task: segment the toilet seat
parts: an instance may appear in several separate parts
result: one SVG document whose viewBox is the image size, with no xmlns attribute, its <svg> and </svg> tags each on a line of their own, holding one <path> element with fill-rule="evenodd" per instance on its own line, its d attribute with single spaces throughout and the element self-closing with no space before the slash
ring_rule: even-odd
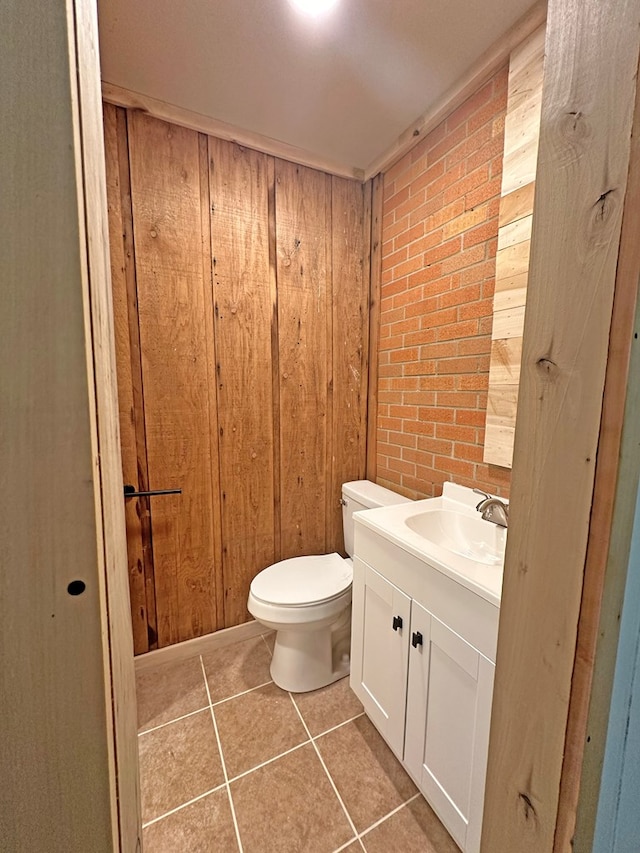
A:
<svg viewBox="0 0 640 853">
<path fill-rule="evenodd" d="M 330 601 L 341 597 L 350 590 L 353 575 L 351 561 L 344 560 L 337 552 L 328 555 L 295 557 L 274 564 L 261 571 L 253 580 L 250 587 L 252 597 L 262 603 L 283 607 L 302 607 L 311 606 Z"/>
</svg>

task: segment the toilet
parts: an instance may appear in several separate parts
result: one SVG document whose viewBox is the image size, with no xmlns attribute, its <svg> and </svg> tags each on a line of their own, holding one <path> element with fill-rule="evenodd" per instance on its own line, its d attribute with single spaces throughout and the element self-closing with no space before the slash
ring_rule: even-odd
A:
<svg viewBox="0 0 640 853">
<path fill-rule="evenodd" d="M 347 559 L 336 553 L 316 556 L 302 556 L 283 560 L 262 570 L 252 581 L 248 601 L 248 610 L 257 621 L 276 632 L 271 668 L 272 679 L 279 687 L 292 692 L 307 692 L 327 685 L 349 674 L 351 618 L 352 561 L 354 538 L 353 513 L 361 510 L 407 502 L 407 499 L 366 479 L 342 484 L 343 526 Z"/>
</svg>

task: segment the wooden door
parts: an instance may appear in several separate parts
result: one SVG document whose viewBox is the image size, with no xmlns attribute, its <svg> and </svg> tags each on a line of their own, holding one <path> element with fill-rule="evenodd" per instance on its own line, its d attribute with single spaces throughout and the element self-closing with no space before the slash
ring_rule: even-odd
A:
<svg viewBox="0 0 640 853">
<path fill-rule="evenodd" d="M 404 761 L 424 794 L 464 853 L 479 853 L 480 837 L 488 747 L 494 665 L 463 639 L 414 600 L 411 609 L 411 635 L 415 638 L 410 647 L 407 699 L 407 718 Z"/>
<path fill-rule="evenodd" d="M 408 652 L 411 599 L 365 563 L 354 558 L 352 641 L 350 685 L 362 702 L 368 715 L 397 756 L 402 760 L 404 740 Z"/>
</svg>

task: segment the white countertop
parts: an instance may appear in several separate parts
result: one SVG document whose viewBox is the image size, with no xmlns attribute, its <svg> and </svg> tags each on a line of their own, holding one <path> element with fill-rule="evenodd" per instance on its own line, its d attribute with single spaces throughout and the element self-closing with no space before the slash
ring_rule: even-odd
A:
<svg viewBox="0 0 640 853">
<path fill-rule="evenodd" d="M 420 559 L 496 606 L 500 607 L 503 573 L 503 564 L 489 565 L 455 553 L 428 540 L 411 529 L 406 523 L 407 517 L 428 509 L 444 509 L 480 518 L 475 507 L 482 497 L 468 488 L 452 483 L 445 483 L 442 497 L 422 500 L 358 512 L 354 515 L 355 525 L 363 525 Z M 484 522 L 494 528 L 493 522 Z"/>
</svg>

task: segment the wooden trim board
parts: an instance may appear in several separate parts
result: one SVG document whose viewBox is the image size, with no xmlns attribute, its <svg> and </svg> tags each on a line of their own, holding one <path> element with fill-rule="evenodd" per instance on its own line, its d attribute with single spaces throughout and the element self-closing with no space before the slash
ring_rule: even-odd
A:
<svg viewBox="0 0 640 853">
<path fill-rule="evenodd" d="M 135 658 L 135 673 L 143 672 L 159 665 L 183 661 L 201 654 L 207 654 L 232 644 L 263 635 L 266 636 L 274 632 L 254 620 L 235 626 L 219 630 L 207 635 L 188 640 L 140 655 Z"/>
<path fill-rule="evenodd" d="M 538 0 L 527 13 L 476 61 L 462 78 L 443 94 L 427 111 L 402 133 L 395 143 L 367 166 L 364 171 L 364 179 L 368 180 L 377 174 L 386 171 L 479 88 L 507 61 L 513 49 L 521 43 L 546 20 L 547 0 Z"/>
<path fill-rule="evenodd" d="M 371 181 L 370 198 L 370 220 L 368 224 L 370 228 L 370 258 L 369 271 L 370 277 L 368 362 L 369 366 L 368 389 L 367 426 L 366 477 L 375 483 L 377 471 L 378 356 L 379 348 L 380 320 L 382 237 L 383 199 L 383 176 L 378 174 Z"/>
<path fill-rule="evenodd" d="M 252 131 L 246 130 L 216 119 L 110 83 L 103 80 L 102 87 L 102 95 L 104 100 L 115 105 L 140 110 L 154 117 L 225 140 L 280 158 L 338 176 L 361 181 L 365 178 L 363 170 L 355 167 L 349 167 L 289 144 Z"/>
<path fill-rule="evenodd" d="M 98 476 L 95 480 L 95 504 L 98 512 L 99 550 L 98 556 L 103 577 L 108 645 L 105 651 L 105 677 L 109 680 L 109 709 L 112 715 L 113 747 L 114 824 L 122 850 L 136 850 L 141 841 L 141 800 L 138 766 L 137 717 L 133 655 L 132 619 L 129 603 L 129 583 L 119 428 L 113 307 L 111 289 L 109 235 L 100 77 L 97 9 L 95 4 L 74 1 L 77 86 L 78 90 L 78 119 L 81 136 L 81 184 L 83 193 L 84 243 L 86 247 L 86 271 L 90 328 L 87 334 L 87 351 L 93 355 L 90 385 L 94 398 L 92 430 L 96 439 L 94 451 Z"/>
<path fill-rule="evenodd" d="M 640 217 L 637 200 L 640 196 L 640 91 L 637 87 L 631 160 L 623 218 L 602 420 L 579 631 L 571 694 L 567 739 L 561 784 L 558 823 L 554 852 L 562 853 L 576 837 L 575 851 L 591 849 L 606 736 L 622 609 L 632 533 L 640 467 L 640 356 L 636 335 L 639 327 L 638 283 L 640 279 L 640 243 L 637 239 Z"/>
<path fill-rule="evenodd" d="M 640 8 L 630 0 L 552 0 L 549 9 L 537 182 L 511 497 L 511 521 L 506 555 L 482 841 L 482 853 L 549 853 L 553 850 L 589 531 L 624 201 L 627 184 L 640 35 Z M 608 535 L 605 524 L 591 535 Z"/>
</svg>

